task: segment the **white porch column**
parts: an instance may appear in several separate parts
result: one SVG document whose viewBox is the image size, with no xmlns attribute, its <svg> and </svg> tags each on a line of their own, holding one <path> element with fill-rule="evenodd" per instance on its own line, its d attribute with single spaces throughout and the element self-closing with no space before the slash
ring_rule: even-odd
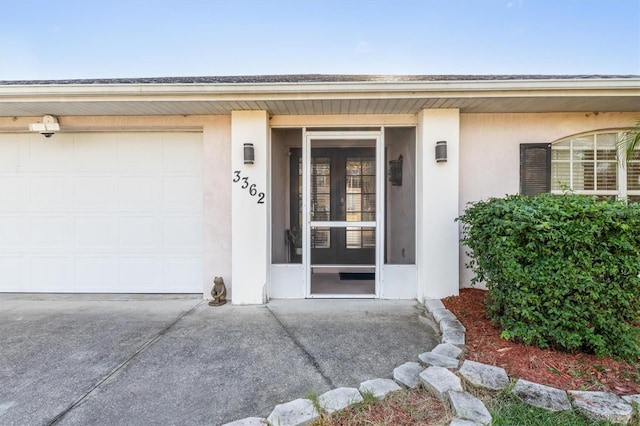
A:
<svg viewBox="0 0 640 426">
<path fill-rule="evenodd" d="M 459 284 L 459 241 L 458 224 L 453 220 L 458 216 L 459 188 L 459 109 L 424 109 L 418 115 L 418 135 L 417 154 L 418 158 L 417 201 L 418 205 L 417 230 L 418 300 L 422 301 L 426 298 L 440 298 L 458 294 Z M 437 141 L 447 141 L 448 162 L 440 163 L 435 162 L 435 147 Z"/>
<path fill-rule="evenodd" d="M 231 115 L 231 132 L 232 200 L 232 275 L 233 287 L 232 304 L 258 304 L 266 302 L 264 297 L 267 279 L 269 249 L 268 244 L 267 200 L 266 195 L 267 191 L 268 149 L 268 115 L 266 111 L 233 111 Z M 255 151 L 255 164 L 244 164 L 244 143 L 252 143 Z"/>
</svg>

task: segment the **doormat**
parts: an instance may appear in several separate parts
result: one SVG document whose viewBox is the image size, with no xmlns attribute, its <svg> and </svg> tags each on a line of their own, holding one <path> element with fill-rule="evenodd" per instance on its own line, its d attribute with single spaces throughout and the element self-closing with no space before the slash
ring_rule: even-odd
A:
<svg viewBox="0 0 640 426">
<path fill-rule="evenodd" d="M 353 272 L 340 272 L 339 274 L 340 280 L 374 280 L 375 278 L 375 273 Z"/>
</svg>

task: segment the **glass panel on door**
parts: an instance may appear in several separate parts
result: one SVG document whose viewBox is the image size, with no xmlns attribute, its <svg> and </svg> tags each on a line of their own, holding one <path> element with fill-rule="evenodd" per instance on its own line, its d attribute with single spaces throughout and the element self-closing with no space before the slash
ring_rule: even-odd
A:
<svg viewBox="0 0 640 426">
<path fill-rule="evenodd" d="M 312 140 L 310 167 L 310 220 L 312 224 L 310 235 L 311 294 L 375 294 L 376 227 L 376 160 L 375 141 L 370 141 L 369 146 L 349 147 L 339 146 L 317 148 Z M 353 226 L 346 226 L 345 222 L 353 222 Z M 321 224 L 327 222 L 326 226 Z"/>
<path fill-rule="evenodd" d="M 315 222 L 370 222 L 376 219 L 375 148 L 318 148 L 311 150 L 310 203 L 310 221 Z M 327 227 L 311 227 L 311 265 L 367 264 L 375 266 L 375 229 L 358 227 L 333 226 Z"/>
</svg>

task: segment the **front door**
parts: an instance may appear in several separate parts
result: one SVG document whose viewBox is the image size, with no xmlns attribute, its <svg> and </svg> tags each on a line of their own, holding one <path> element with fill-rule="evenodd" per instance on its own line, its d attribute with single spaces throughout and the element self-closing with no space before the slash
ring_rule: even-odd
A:
<svg viewBox="0 0 640 426">
<path fill-rule="evenodd" d="M 375 221 L 376 203 L 375 148 L 320 148 L 311 150 L 310 203 L 310 221 L 351 222 Z M 317 265 L 375 265 L 375 229 L 360 227 L 326 227 L 318 226 L 311 229 L 311 263 Z"/>
</svg>

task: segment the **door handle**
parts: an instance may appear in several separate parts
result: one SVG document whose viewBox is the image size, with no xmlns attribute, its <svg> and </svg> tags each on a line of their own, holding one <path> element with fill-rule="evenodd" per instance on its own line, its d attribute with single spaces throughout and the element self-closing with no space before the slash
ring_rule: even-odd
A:
<svg viewBox="0 0 640 426">
<path fill-rule="evenodd" d="M 344 197 L 340 197 L 340 206 L 343 207 L 344 207 L 345 198 Z"/>
</svg>

